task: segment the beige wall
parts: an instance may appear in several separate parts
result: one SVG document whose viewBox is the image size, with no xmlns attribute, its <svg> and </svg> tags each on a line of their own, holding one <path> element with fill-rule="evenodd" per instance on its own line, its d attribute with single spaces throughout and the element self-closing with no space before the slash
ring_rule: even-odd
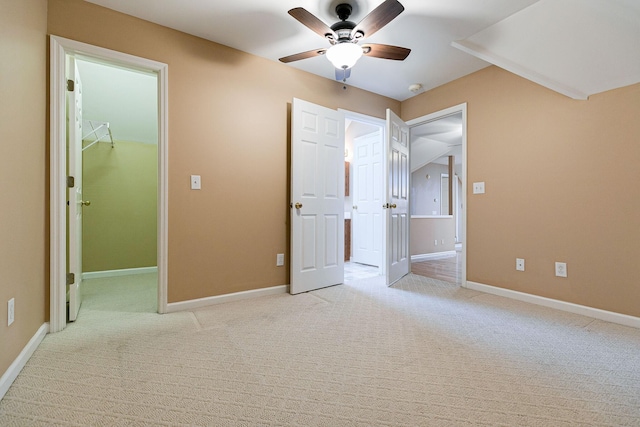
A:
<svg viewBox="0 0 640 427">
<path fill-rule="evenodd" d="M 429 163 L 411 173 L 411 215 L 447 215 L 449 211 L 448 203 L 446 203 L 448 199 L 442 197 L 442 174 L 449 174 L 449 166 L 436 163 Z M 445 200 L 445 210 L 442 209 L 443 199 Z"/>
<path fill-rule="evenodd" d="M 288 115 L 292 98 L 297 97 L 331 108 L 343 108 L 382 118 L 387 107 L 400 111 L 400 102 L 352 88 L 344 91 L 341 84 L 282 65 L 78 0 L 49 0 L 48 33 L 163 62 L 169 64 L 169 270 L 168 301 L 173 302 L 289 283 L 288 267 L 275 267 L 276 254 L 285 252 L 288 260 L 289 224 L 289 124 Z M 189 177 L 192 173 L 202 176 L 202 191 L 189 190 Z M 96 23 L 100 23 L 100 31 L 96 31 Z"/>
<path fill-rule="evenodd" d="M 464 102 L 468 102 L 468 182 L 486 181 L 486 195 L 472 195 L 468 185 L 467 262 L 467 280 L 640 317 L 640 287 L 637 282 L 640 253 L 640 184 L 640 84 L 592 96 L 587 102 L 570 99 L 495 67 L 490 67 L 403 102 L 402 117 L 408 120 Z M 568 278 L 557 278 L 554 274 L 554 261 L 567 262 Z M 526 258 L 526 272 L 516 272 L 515 257 Z"/>
<path fill-rule="evenodd" d="M 83 208 L 83 272 L 103 271 L 156 266 L 157 254 L 157 145 L 125 141 L 115 141 L 114 148 L 111 144 L 101 142 L 93 145 L 83 152 L 83 198 L 90 201 L 91 205 Z"/>
<path fill-rule="evenodd" d="M 42 324 L 46 321 L 46 289 L 48 285 L 47 190 L 45 186 L 47 169 L 46 146 L 46 31 L 47 3 L 43 0 L 0 0 L 0 103 L 0 193 L 3 199 L 0 216 L 0 376 L 2 375 Z M 15 297 L 15 322 L 7 328 L 7 300 Z"/>
</svg>

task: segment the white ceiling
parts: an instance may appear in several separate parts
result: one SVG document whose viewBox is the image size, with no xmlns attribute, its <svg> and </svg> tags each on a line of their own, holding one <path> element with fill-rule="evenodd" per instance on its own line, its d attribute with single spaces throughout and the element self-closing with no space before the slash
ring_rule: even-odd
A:
<svg viewBox="0 0 640 427">
<path fill-rule="evenodd" d="M 114 140 L 126 141 L 156 144 L 158 139 L 157 78 L 155 74 L 146 73 L 97 62 L 89 58 L 76 58 L 80 77 L 82 81 L 83 93 L 82 106 L 84 119 L 99 122 L 108 122 Z M 93 140 L 95 136 L 101 136 L 105 134 L 101 132 L 96 135 L 92 134 L 87 140 Z M 90 130 L 86 125 L 82 135 L 90 134 Z M 109 141 L 105 135 L 100 141 Z"/>
<path fill-rule="evenodd" d="M 458 113 L 429 122 L 411 128 L 411 171 L 413 172 L 429 163 L 433 163 L 448 164 L 448 156 L 454 156 L 456 165 L 459 166 L 462 162 L 462 113 Z"/>
<path fill-rule="evenodd" d="M 575 99 L 585 99 L 594 94 L 640 82 L 640 0 L 541 0 L 535 4 L 454 45 L 458 48 L 544 86 Z"/>
<path fill-rule="evenodd" d="M 586 76 L 589 94 L 640 81 L 640 67 L 638 43 L 639 0 L 540 0 L 536 5 L 536 0 L 400 0 L 406 10 L 390 23 L 365 41 L 406 47 L 412 50 L 408 58 L 403 62 L 364 57 L 354 67 L 348 84 L 402 101 L 416 94 L 408 89 L 409 85 L 418 83 L 428 90 L 476 71 L 492 63 L 530 79 L 539 75 L 545 77 L 534 81 L 544 85 L 556 81 L 556 74 L 543 75 L 550 71 L 558 71 L 572 81 L 578 76 Z M 329 25 L 339 20 L 332 14 L 336 4 L 345 2 L 354 5 L 354 12 L 349 19 L 357 23 L 383 1 L 378 0 L 152 0 L 86 0 L 94 3 L 275 61 L 283 56 L 329 46 L 326 41 L 286 13 L 293 7 L 303 7 Z M 326 58 L 320 56 L 284 65 L 298 68 L 334 80 L 334 70 Z M 612 67 L 616 67 L 617 78 L 608 77 Z M 615 44 L 611 50 L 607 47 L 612 40 Z M 596 67 L 583 68 L 585 63 Z M 629 43 L 637 48 L 628 50 Z"/>
<path fill-rule="evenodd" d="M 365 41 L 407 47 L 413 51 L 403 62 L 364 57 L 355 65 L 347 84 L 400 100 L 415 96 L 408 88 L 410 84 L 419 83 L 428 90 L 488 66 L 488 63 L 451 46 L 452 41 L 468 37 L 530 5 L 537 0 L 399 0 L 406 9 L 397 18 Z M 382 0 L 226 0 L 87 0 L 94 3 L 275 61 L 287 55 L 328 46 L 328 42 L 290 16 L 287 11 L 295 7 L 303 7 L 329 25 L 339 20 L 329 12 L 339 3 L 345 2 L 356 6 L 350 20 L 357 23 L 382 2 Z M 334 80 L 334 67 L 323 57 L 316 57 L 284 65 L 298 68 Z"/>
</svg>

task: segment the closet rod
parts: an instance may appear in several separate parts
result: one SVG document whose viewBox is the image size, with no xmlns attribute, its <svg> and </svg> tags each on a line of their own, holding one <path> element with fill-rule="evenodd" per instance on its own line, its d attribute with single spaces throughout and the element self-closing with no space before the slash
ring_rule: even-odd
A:
<svg viewBox="0 0 640 427">
<path fill-rule="evenodd" d="M 112 148 L 114 147 L 114 142 L 112 136 L 111 130 L 108 122 L 102 122 L 98 127 L 94 128 L 94 124 L 92 120 L 87 120 L 90 126 L 93 130 L 87 134 L 83 136 L 83 140 L 92 134 L 96 134 L 96 139 L 92 142 L 86 146 L 81 149 L 84 151 L 98 142 L 108 134 Z M 97 132 L 104 127 L 106 127 L 107 131 L 103 136 L 97 137 Z"/>
</svg>

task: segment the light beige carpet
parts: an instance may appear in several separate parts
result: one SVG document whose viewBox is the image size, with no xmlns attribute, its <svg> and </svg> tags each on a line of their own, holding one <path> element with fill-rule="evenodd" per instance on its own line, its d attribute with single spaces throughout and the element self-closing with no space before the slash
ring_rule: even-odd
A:
<svg viewBox="0 0 640 427">
<path fill-rule="evenodd" d="M 0 404 L 0 426 L 135 426 L 160 425 L 245 426 L 270 425 L 303 426 L 640 426 L 640 330 L 629 328 L 468 290 L 446 283 L 411 274 L 389 289 L 380 280 L 368 279 L 295 296 L 284 294 L 225 304 L 195 311 L 161 315 L 150 313 L 111 290 L 126 283 L 125 279 L 91 281 L 78 321 L 62 332 L 46 337 Z M 140 276 L 130 283 L 132 294 L 156 296 Z"/>
</svg>

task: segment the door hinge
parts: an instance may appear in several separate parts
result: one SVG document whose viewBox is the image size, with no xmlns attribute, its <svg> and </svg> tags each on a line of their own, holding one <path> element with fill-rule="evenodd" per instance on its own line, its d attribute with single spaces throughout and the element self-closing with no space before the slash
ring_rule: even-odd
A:
<svg viewBox="0 0 640 427">
<path fill-rule="evenodd" d="M 73 273 L 68 273 L 67 276 L 67 285 L 71 285 L 75 283 L 75 274 Z"/>
<path fill-rule="evenodd" d="M 75 178 L 72 176 L 67 176 L 67 187 L 69 188 L 73 188 L 75 185 Z"/>
<path fill-rule="evenodd" d="M 73 92 L 75 87 L 75 83 L 74 80 L 68 79 L 67 82 L 67 91 Z"/>
</svg>

